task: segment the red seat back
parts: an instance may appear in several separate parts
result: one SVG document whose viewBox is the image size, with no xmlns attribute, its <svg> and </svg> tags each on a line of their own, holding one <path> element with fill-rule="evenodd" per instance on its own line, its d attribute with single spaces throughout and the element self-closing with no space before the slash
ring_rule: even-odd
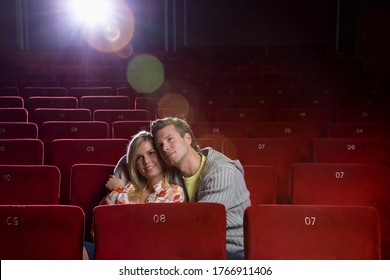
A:
<svg viewBox="0 0 390 280">
<path fill-rule="evenodd" d="M 0 205 L 0 259 L 7 260 L 81 260 L 82 258 L 84 227 L 84 214 L 81 208 L 75 206 L 55 205 Z"/>
<path fill-rule="evenodd" d="M 189 260 L 204 259 L 226 259 L 226 213 L 223 205 L 214 203 L 153 203 L 147 204 L 105 205 L 94 208 L 95 250 L 96 259 L 152 259 L 156 260 L 165 259 L 185 259 Z"/>
<path fill-rule="evenodd" d="M 60 172 L 58 168 L 54 166 L 42 165 L 0 165 L 0 178 L 3 178 L 0 182 L 0 204 L 31 204 L 59 204 L 60 180 Z"/>
<path fill-rule="evenodd" d="M 246 259 L 281 260 L 334 260 L 343 259 L 347 260 L 368 259 L 380 259 L 381 255 L 380 248 L 380 224 L 377 210 L 371 207 L 353 206 L 279 205 L 255 205 L 247 208 L 244 217 L 244 244 Z"/>
</svg>

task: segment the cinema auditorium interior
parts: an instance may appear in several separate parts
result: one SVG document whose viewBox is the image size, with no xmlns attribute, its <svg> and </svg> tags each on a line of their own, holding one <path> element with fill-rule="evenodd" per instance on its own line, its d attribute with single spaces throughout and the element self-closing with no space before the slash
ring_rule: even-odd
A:
<svg viewBox="0 0 390 280">
<path fill-rule="evenodd" d="M 180 203 L 137 203 L 102 205 L 101 201 L 111 191 L 105 186 L 120 159 L 126 155 L 129 142 L 140 130 L 150 131 L 152 121 L 168 117 L 176 117 L 187 121 L 201 149 L 209 147 L 242 165 L 245 184 L 250 194 L 247 206 L 240 217 L 242 250 L 246 260 L 390 260 L 390 2 L 385 0 L 241 0 L 0 0 L 0 260 L 81 260 L 86 258 L 86 244 L 92 244 L 93 258 L 99 260 L 227 260 L 227 237 L 230 233 L 230 204 L 206 199 Z"/>
</svg>

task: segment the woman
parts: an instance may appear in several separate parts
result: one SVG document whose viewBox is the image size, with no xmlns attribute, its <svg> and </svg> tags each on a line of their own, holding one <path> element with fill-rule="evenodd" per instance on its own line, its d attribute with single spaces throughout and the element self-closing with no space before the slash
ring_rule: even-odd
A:
<svg viewBox="0 0 390 280">
<path fill-rule="evenodd" d="M 163 162 L 157 150 L 154 145 L 154 142 L 150 133 L 146 131 L 141 131 L 133 137 L 129 144 L 126 157 L 126 167 L 129 177 L 127 181 L 124 171 L 121 171 L 120 176 L 111 175 L 105 186 L 112 191 L 102 200 L 101 204 L 117 204 L 140 203 L 154 203 L 181 202 L 185 202 L 185 194 L 182 188 L 176 184 L 172 184 L 173 179 L 173 175 L 170 167 Z"/>
</svg>

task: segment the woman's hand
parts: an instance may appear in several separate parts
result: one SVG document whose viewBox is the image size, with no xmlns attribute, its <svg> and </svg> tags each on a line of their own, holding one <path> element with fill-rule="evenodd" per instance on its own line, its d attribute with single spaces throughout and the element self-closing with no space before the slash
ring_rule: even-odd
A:
<svg viewBox="0 0 390 280">
<path fill-rule="evenodd" d="M 122 171 L 119 177 L 119 178 L 113 175 L 111 175 L 106 183 L 106 188 L 110 190 L 110 191 L 114 190 L 118 188 L 124 188 L 126 184 L 126 180 L 123 172 Z"/>
</svg>

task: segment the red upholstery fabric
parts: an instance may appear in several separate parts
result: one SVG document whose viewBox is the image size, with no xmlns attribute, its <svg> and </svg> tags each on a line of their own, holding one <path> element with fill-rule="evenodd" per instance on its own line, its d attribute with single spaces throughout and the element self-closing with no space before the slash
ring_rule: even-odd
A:
<svg viewBox="0 0 390 280">
<path fill-rule="evenodd" d="M 91 121 L 91 113 L 88 109 L 82 108 L 65 108 L 67 109 L 59 108 L 38 108 L 32 113 L 34 122 L 38 125 L 39 138 L 42 139 L 43 123 L 47 121 Z"/>
<path fill-rule="evenodd" d="M 108 127 L 107 123 L 99 121 L 48 121 L 43 124 L 43 141 L 45 145 L 51 142 L 56 139 L 89 139 L 108 138 L 109 134 Z"/>
<path fill-rule="evenodd" d="M 77 97 L 79 101 L 81 101 L 81 97 L 84 96 L 103 96 L 116 95 L 116 92 L 113 91 L 112 87 L 106 86 L 72 86 L 69 91 L 69 95 L 72 96 Z M 81 81 L 84 82 L 86 81 Z M 100 81 L 95 81 L 98 82 Z"/>
<path fill-rule="evenodd" d="M 341 108 L 335 112 L 336 121 L 339 122 L 390 122 L 390 111 L 386 108 L 371 108 L 366 106 L 361 108 Z"/>
<path fill-rule="evenodd" d="M 326 108 L 282 108 L 276 110 L 275 115 L 275 121 L 280 122 L 314 122 L 323 125 L 325 125 L 331 121 L 331 113 L 330 109 Z"/>
<path fill-rule="evenodd" d="M 250 128 L 251 132 L 250 131 L 251 136 L 256 138 L 277 137 L 296 137 L 300 139 L 301 145 L 301 151 L 302 161 L 306 162 L 311 161 L 311 141 L 313 138 L 317 138 L 321 137 L 325 135 L 325 128 L 321 125 L 317 123 L 301 122 L 260 122 L 255 124 Z"/>
<path fill-rule="evenodd" d="M 248 190 L 250 191 L 250 197 L 252 205 L 265 204 L 275 204 L 277 201 L 277 172 L 275 168 L 271 166 L 259 165 L 244 165 L 244 176 Z"/>
<path fill-rule="evenodd" d="M 95 233 L 95 259 L 186 259 L 190 260 L 201 259 L 226 259 L 226 217 L 224 205 L 213 203 L 153 203 L 147 204 L 109 205 L 99 206 L 94 209 Z"/>
<path fill-rule="evenodd" d="M 247 208 L 244 217 L 244 240 L 246 259 L 252 259 L 313 260 L 333 260 L 344 259 L 348 260 L 365 259 L 380 259 L 380 240 L 379 233 L 380 224 L 377 210 L 371 207 L 355 206 L 330 206 L 300 205 L 255 205 Z"/>
<path fill-rule="evenodd" d="M 60 172 L 58 168 L 54 166 L 42 165 L 0 165 L 0 177 L 4 179 L 0 181 L 0 204 L 45 204 L 58 204 L 59 200 L 60 184 Z"/>
<path fill-rule="evenodd" d="M 214 139 L 214 144 L 217 151 L 222 151 L 222 144 L 225 139 L 236 138 L 246 138 L 248 133 L 246 125 L 242 123 L 232 122 L 195 122 L 190 125 L 193 132 L 196 138 L 209 138 Z"/>
<path fill-rule="evenodd" d="M 23 108 L 24 106 L 24 101 L 22 97 L 18 96 L 0 96 L 0 108 Z"/>
<path fill-rule="evenodd" d="M 68 96 L 68 91 L 65 87 L 55 86 L 28 86 L 23 88 L 21 92 L 21 96 L 26 100 L 33 96 L 45 96 L 49 97 L 58 96 Z"/>
<path fill-rule="evenodd" d="M 373 138 L 386 139 L 390 139 L 390 125 L 385 123 L 376 123 L 370 122 L 372 123 L 329 123 L 327 126 L 327 137 L 332 138 Z"/>
<path fill-rule="evenodd" d="M 108 191 L 105 187 L 105 185 L 110 175 L 112 176 L 115 165 L 99 164 L 74 164 L 71 169 L 71 204 L 81 207 L 85 214 L 85 240 L 91 241 L 90 232 L 93 220 L 93 208 L 99 204 L 102 198 L 106 195 Z"/>
<path fill-rule="evenodd" d="M 389 141 L 384 139 L 367 139 L 345 138 L 312 138 L 313 157 L 312 161 L 318 163 L 368 163 L 381 164 L 390 166 L 390 148 Z"/>
<path fill-rule="evenodd" d="M 35 109 L 40 108 L 71 108 L 75 109 L 78 108 L 78 101 L 76 97 L 66 96 L 32 96 L 27 99 L 25 103 L 26 104 L 25 106 L 29 112 L 32 117 L 35 115 L 33 113 Z M 32 120 L 31 118 L 30 121 Z"/>
<path fill-rule="evenodd" d="M 42 141 L 38 139 L 0 139 L 0 164 L 17 165 L 42 165 L 44 162 L 44 146 Z"/>
<path fill-rule="evenodd" d="M 37 139 L 38 137 L 38 128 L 36 124 L 35 123 L 19 122 L 0 122 L 0 138 L 3 139 L 13 139 L 26 138 Z"/>
<path fill-rule="evenodd" d="M 45 146 L 45 161 L 48 165 L 52 156 L 52 141 L 56 139 L 109 139 L 109 128 L 107 123 L 98 121 L 48 121 L 42 124 L 42 139 Z"/>
<path fill-rule="evenodd" d="M 59 168 L 61 172 L 61 185 L 60 202 L 67 204 L 70 200 L 70 187 L 71 169 L 74 164 L 83 163 L 106 164 L 114 165 L 126 153 L 126 149 L 129 141 L 125 139 L 57 139 L 52 142 L 52 157 L 51 162 Z M 88 174 L 92 177 L 96 174 Z"/>
<path fill-rule="evenodd" d="M 84 215 L 82 209 L 76 206 L 54 205 L 0 205 L 0 244 L 0 259 L 21 260 L 78 260 L 82 259 L 84 224 Z"/>
<path fill-rule="evenodd" d="M 116 121 L 112 123 L 112 138 L 114 138 L 131 139 L 133 135 L 137 134 L 140 130 L 143 130 L 150 131 L 150 121 Z"/>
<path fill-rule="evenodd" d="M 293 203 L 309 205 L 315 204 L 328 205 L 359 205 L 375 207 L 379 213 L 381 224 L 382 250 L 382 258 L 390 258 L 390 176 L 390 171 L 388 167 L 380 165 L 368 164 L 347 164 L 333 163 L 329 164 L 323 163 L 308 163 L 306 164 L 296 164 L 292 166 L 291 173 L 291 180 L 293 192 Z"/>
<path fill-rule="evenodd" d="M 112 96 L 82 96 L 81 99 L 81 107 L 89 109 L 92 114 L 95 110 L 100 109 L 130 109 L 130 102 L 129 97 L 125 96 L 120 96 L 114 95 Z"/>
<path fill-rule="evenodd" d="M 241 138 L 239 139 L 231 139 L 223 141 L 223 153 L 231 159 L 238 159 L 244 165 L 264 165 L 273 166 L 277 170 L 278 194 L 278 202 L 283 203 L 289 203 L 291 195 L 288 182 L 289 178 L 289 169 L 291 164 L 301 162 L 300 149 L 300 142 L 298 138 Z"/>
<path fill-rule="evenodd" d="M 0 108 L 0 122 L 27 122 L 28 120 L 28 111 L 24 108 L 10 107 L 12 108 Z"/>
</svg>

